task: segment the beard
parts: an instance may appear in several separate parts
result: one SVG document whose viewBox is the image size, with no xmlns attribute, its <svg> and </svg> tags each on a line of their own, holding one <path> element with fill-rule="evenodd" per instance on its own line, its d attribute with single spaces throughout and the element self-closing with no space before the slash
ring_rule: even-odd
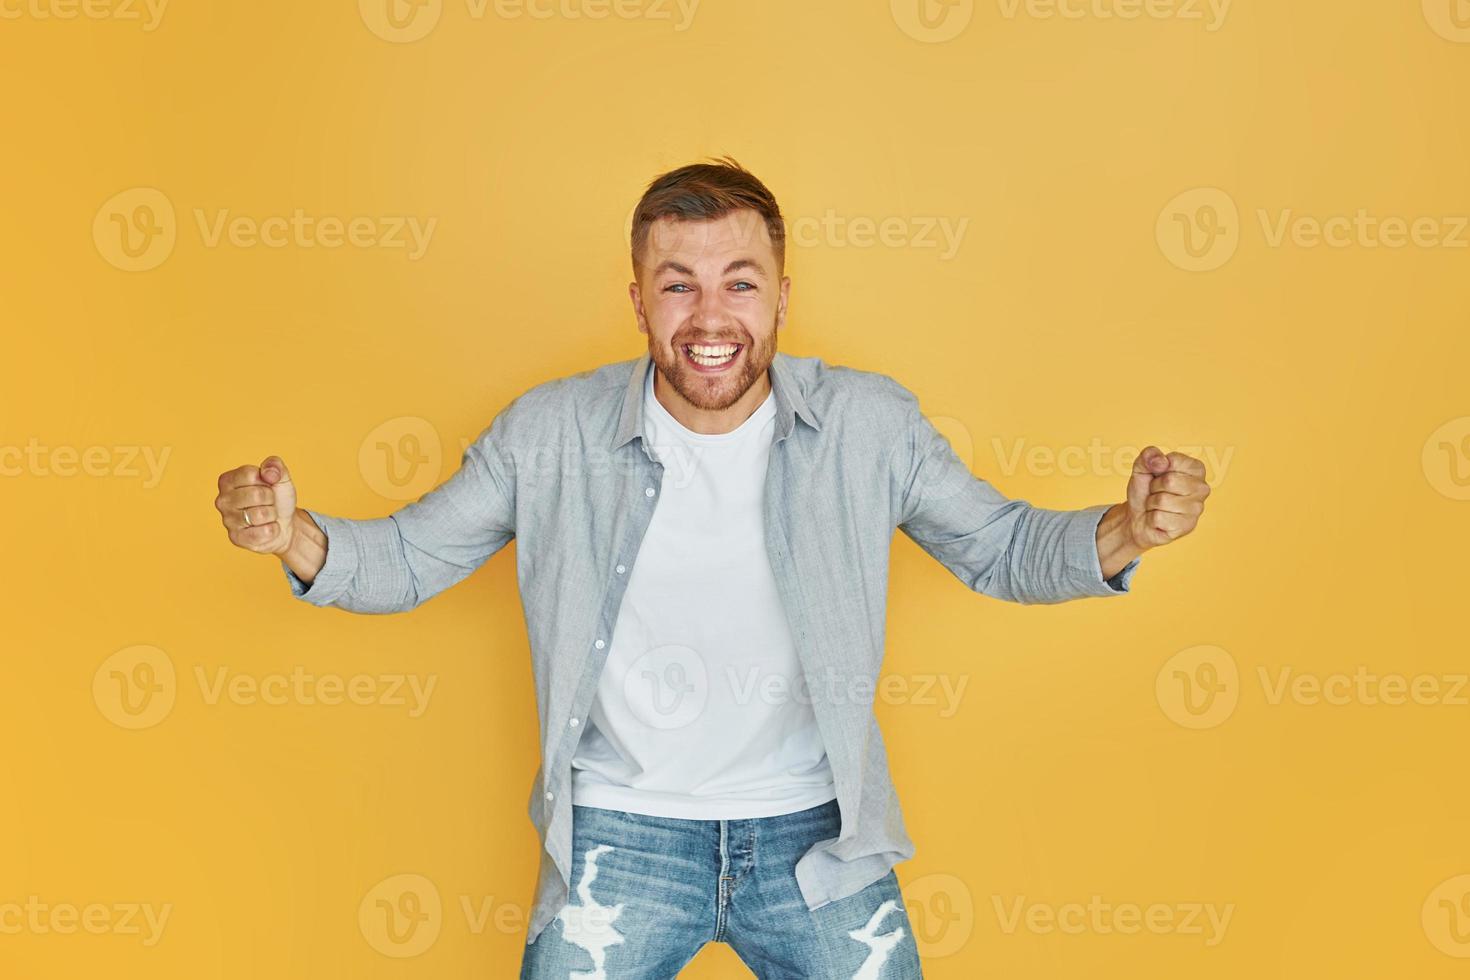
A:
<svg viewBox="0 0 1470 980">
<path fill-rule="evenodd" d="M 654 363 L 664 378 L 684 400 L 700 410 L 720 411 L 733 406 L 770 367 L 777 349 L 777 331 L 774 325 L 764 342 L 754 344 L 748 332 L 741 331 L 740 335 L 711 338 L 701 336 L 698 331 L 686 331 L 676 335 L 667 347 L 655 343 L 650 336 L 649 350 Z M 684 353 L 684 345 L 690 343 L 709 344 L 732 343 L 741 345 L 735 370 L 713 375 L 700 373 L 691 367 Z"/>
</svg>

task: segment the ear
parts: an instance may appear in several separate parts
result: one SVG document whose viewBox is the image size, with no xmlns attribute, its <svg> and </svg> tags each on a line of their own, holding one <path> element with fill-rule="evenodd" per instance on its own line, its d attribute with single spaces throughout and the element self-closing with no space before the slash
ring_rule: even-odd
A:
<svg viewBox="0 0 1470 980">
<path fill-rule="evenodd" d="M 642 301 L 640 287 L 635 280 L 629 284 L 629 296 L 632 303 L 639 332 L 648 335 L 649 329 Z"/>
<path fill-rule="evenodd" d="M 776 323 L 778 330 L 785 325 L 791 281 L 789 276 L 783 276 L 780 285 Z"/>
</svg>

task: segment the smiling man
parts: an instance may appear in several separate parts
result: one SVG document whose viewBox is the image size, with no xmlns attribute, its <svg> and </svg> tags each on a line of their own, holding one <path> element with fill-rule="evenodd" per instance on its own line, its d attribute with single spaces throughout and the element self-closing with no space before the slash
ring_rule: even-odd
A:
<svg viewBox="0 0 1470 980">
<path fill-rule="evenodd" d="M 676 169 L 651 183 L 634 213 L 632 306 L 647 354 L 537 386 L 512 401 L 466 450 L 460 470 L 442 485 L 384 519 L 351 520 L 297 508 L 297 491 L 280 456 L 221 474 L 216 505 L 234 545 L 281 558 L 293 594 L 315 604 L 374 614 L 409 610 L 463 579 L 515 537 L 517 572 L 533 657 L 542 756 L 528 805 L 543 848 L 521 977 L 656 980 L 676 975 L 706 942 L 727 942 L 759 978 L 919 978 L 920 960 L 893 867 L 913 855 L 871 701 L 882 664 L 889 548 L 900 529 L 977 593 L 1024 604 L 1126 594 L 1142 553 L 1193 531 L 1209 491 L 1200 461 L 1149 446 L 1136 458 L 1122 501 L 1066 512 L 1007 498 L 966 468 L 903 386 L 885 376 L 776 352 L 791 285 L 784 273 L 784 223 L 773 195 L 730 159 Z"/>
</svg>

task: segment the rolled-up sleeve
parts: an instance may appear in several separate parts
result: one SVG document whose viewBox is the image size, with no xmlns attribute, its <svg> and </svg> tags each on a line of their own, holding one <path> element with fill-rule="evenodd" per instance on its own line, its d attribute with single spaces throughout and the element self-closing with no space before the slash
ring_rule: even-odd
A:
<svg viewBox="0 0 1470 980">
<path fill-rule="evenodd" d="M 326 562 L 310 584 L 282 564 L 292 594 L 309 603 L 364 613 L 389 613 L 409 610 L 465 578 L 515 537 L 513 464 L 502 442 L 504 412 L 465 450 L 459 470 L 445 482 L 387 517 L 360 521 L 304 510 L 327 537 Z"/>
<path fill-rule="evenodd" d="M 1018 604 L 1055 603 L 1085 597 L 1119 595 L 1131 592 L 1131 581 L 1142 559 L 1136 558 L 1110 578 L 1103 578 L 1096 542 L 1097 527 L 1110 505 L 1097 505 L 1078 510 L 1054 510 L 1035 507 L 1025 500 L 1007 498 L 986 481 L 974 475 L 913 401 L 904 428 L 904 441 L 894 455 L 896 490 L 900 500 L 898 527 L 974 591 Z"/>
</svg>

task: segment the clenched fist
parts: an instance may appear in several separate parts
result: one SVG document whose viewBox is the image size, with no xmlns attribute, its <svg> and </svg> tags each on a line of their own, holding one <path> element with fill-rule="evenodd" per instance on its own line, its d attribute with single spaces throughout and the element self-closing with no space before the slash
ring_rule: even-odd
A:
<svg viewBox="0 0 1470 980">
<path fill-rule="evenodd" d="M 283 555 L 292 544 L 296 506 L 296 491 L 283 461 L 277 456 L 269 456 L 259 466 L 245 465 L 221 474 L 218 481 L 219 492 L 214 502 L 230 541 L 237 546 L 256 553 Z"/>
<path fill-rule="evenodd" d="M 1146 549 L 1169 543 L 1195 529 L 1211 489 L 1205 479 L 1205 466 L 1200 460 L 1179 452 L 1164 453 L 1156 447 L 1148 446 L 1139 455 L 1133 465 L 1127 489 L 1127 525 L 1137 548 Z"/>
</svg>

